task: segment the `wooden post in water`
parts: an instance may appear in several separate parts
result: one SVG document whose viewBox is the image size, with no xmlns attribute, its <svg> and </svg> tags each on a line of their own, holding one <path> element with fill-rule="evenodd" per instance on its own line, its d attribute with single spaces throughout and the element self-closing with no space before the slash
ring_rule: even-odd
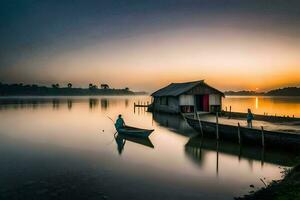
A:
<svg viewBox="0 0 300 200">
<path fill-rule="evenodd" d="M 229 116 L 228 118 L 230 119 L 231 117 L 231 105 L 229 109 L 230 110 L 229 113 L 230 111 Z"/>
<path fill-rule="evenodd" d="M 199 124 L 202 137 L 203 135 L 203 130 L 201 121 L 199 115 L 198 117 L 198 113 L 197 115 L 196 113 Z"/>
<path fill-rule="evenodd" d="M 241 140 L 240 129 L 240 123 L 238 121 L 238 140 L 239 144 L 241 144 Z"/>
<path fill-rule="evenodd" d="M 217 150 L 216 154 L 217 152 L 216 159 L 216 174 L 218 177 L 219 173 L 218 175 L 219 171 L 219 141 L 217 141 L 216 152 Z"/>
<path fill-rule="evenodd" d="M 264 148 L 265 145 L 265 143 L 264 138 L 265 140 L 264 135 L 264 130 L 263 126 L 261 126 L 262 136 L 262 145 Z"/>
<path fill-rule="evenodd" d="M 216 112 L 216 132 L 217 140 L 219 140 L 219 134 L 218 121 L 218 112 Z"/>
</svg>

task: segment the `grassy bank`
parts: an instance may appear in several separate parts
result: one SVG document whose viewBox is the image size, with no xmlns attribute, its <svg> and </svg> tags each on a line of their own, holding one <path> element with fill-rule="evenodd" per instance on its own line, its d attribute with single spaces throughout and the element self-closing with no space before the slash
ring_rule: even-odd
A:
<svg viewBox="0 0 300 200">
<path fill-rule="evenodd" d="M 263 188 L 254 193 L 249 195 L 245 195 L 244 197 L 235 198 L 235 199 L 240 200 L 296 200 L 300 199 L 300 164 L 298 161 L 298 165 L 297 165 L 293 168 L 292 169 L 285 172 L 285 176 L 283 180 L 279 181 L 274 181 L 269 185 L 265 188 Z"/>
</svg>

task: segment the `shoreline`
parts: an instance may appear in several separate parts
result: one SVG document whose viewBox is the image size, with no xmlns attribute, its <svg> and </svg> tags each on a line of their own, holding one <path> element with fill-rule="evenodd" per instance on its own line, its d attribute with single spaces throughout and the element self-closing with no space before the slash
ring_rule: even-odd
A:
<svg viewBox="0 0 300 200">
<path fill-rule="evenodd" d="M 242 197 L 236 197 L 233 199 L 238 200 L 279 200 L 300 199 L 300 163 L 298 162 L 296 166 L 289 170 L 285 171 L 283 171 L 284 175 L 284 177 L 282 180 L 276 181 L 273 180 L 269 185 L 264 188 L 262 188 L 255 192 L 251 194 L 245 195 Z"/>
</svg>

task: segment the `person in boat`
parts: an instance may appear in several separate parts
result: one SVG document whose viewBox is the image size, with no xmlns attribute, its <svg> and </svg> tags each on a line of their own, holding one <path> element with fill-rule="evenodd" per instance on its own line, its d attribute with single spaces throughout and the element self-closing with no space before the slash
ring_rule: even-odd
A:
<svg viewBox="0 0 300 200">
<path fill-rule="evenodd" d="M 247 124 L 248 128 L 252 128 L 252 121 L 254 118 L 252 113 L 250 109 L 248 109 L 247 118 Z"/>
<path fill-rule="evenodd" d="M 116 121 L 115 126 L 117 130 L 121 128 L 125 127 L 125 123 L 123 119 L 121 114 L 119 114 L 118 119 Z"/>
</svg>

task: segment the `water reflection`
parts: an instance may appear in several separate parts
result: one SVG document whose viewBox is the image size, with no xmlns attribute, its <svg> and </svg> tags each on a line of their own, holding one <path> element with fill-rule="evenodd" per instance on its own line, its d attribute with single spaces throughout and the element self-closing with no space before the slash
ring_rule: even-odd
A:
<svg viewBox="0 0 300 200">
<path fill-rule="evenodd" d="M 100 100 L 101 102 L 101 109 L 103 110 L 107 110 L 109 106 L 109 100 L 105 98 L 104 98 Z"/>
<path fill-rule="evenodd" d="M 90 98 L 89 101 L 89 106 L 90 110 L 92 110 L 98 107 L 99 101 L 98 103 L 98 99 Z"/>
<path fill-rule="evenodd" d="M 71 99 L 68 99 L 67 101 L 68 109 L 71 110 L 72 109 L 72 105 L 73 103 Z"/>
<path fill-rule="evenodd" d="M 177 115 L 162 113 L 153 113 L 153 120 L 159 124 L 159 125 L 167 128 L 177 133 L 188 136 L 198 134 L 196 131 L 189 126 L 181 115 Z"/>
<path fill-rule="evenodd" d="M 253 160 L 262 162 L 260 163 L 263 168 L 264 162 L 283 166 L 290 167 L 294 165 L 297 154 L 278 150 L 279 149 L 267 149 L 244 145 L 240 145 L 228 142 L 223 141 L 219 142 L 213 139 L 200 137 L 201 136 L 197 136 L 189 139 L 185 147 L 185 152 L 188 157 L 196 164 L 201 167 L 204 162 L 209 152 L 215 152 L 217 157 L 219 152 L 223 154 L 234 156 L 238 159 L 239 163 L 242 159 L 250 161 L 249 162 L 250 167 Z M 217 170 L 219 163 L 219 159 L 217 159 L 216 162 Z"/>
<path fill-rule="evenodd" d="M 117 146 L 117 148 L 119 155 L 121 155 L 124 149 L 126 142 L 126 141 L 130 141 L 130 142 L 142 145 L 145 147 L 154 148 L 154 146 L 150 139 L 151 138 L 140 138 L 124 135 L 118 134 L 116 134 L 114 135 Z"/>
<path fill-rule="evenodd" d="M 59 99 L 52 99 L 52 105 L 53 109 L 59 109 L 59 105 L 60 103 Z M 32 105 L 37 105 L 38 104 L 34 104 Z M 33 106 L 35 107 L 37 106 Z"/>
<path fill-rule="evenodd" d="M 99 174 L 99 183 L 112 199 L 130 199 L 134 196 L 141 200 L 146 196 L 158 199 L 165 195 L 166 199 L 217 199 L 226 200 L 238 195 L 247 194 L 250 183 L 256 186 L 263 186 L 258 177 L 266 177 L 270 181 L 281 177 L 279 166 L 291 166 L 294 157 L 275 150 L 265 149 L 265 150 L 243 146 L 235 145 L 221 141 L 218 146 L 215 140 L 199 138 L 197 132 L 190 128 L 181 116 L 158 113 L 153 115 L 141 109 L 134 114 L 134 102 L 148 102 L 150 97 L 94 97 L 54 97 L 0 98 L 0 151 L 2 163 L 0 167 L 0 185 L 13 188 L 11 191 L 26 191 L 24 184 L 29 181 L 35 181 L 37 186 L 48 174 L 58 174 L 57 178 L 62 179 L 62 188 L 69 188 L 73 186 L 74 179 L 65 180 L 71 170 L 75 175 L 83 171 L 90 177 L 95 177 Z M 147 140 L 118 135 L 113 136 L 115 129 L 107 116 L 115 119 L 119 113 L 123 114 L 127 124 L 148 129 L 155 129 L 155 133 Z M 84 177 L 78 177 L 78 193 L 82 192 L 81 186 L 85 179 L 89 188 L 90 181 Z M 55 182 L 47 181 L 48 185 L 41 187 L 52 193 L 51 189 L 56 187 Z M 122 192 L 116 197 L 115 187 L 121 188 Z M 10 136 L 12 140 L 5 140 L 5 136 Z M 18 125 L 14 126 L 17 120 Z M 100 129 L 103 134 L 99 134 Z"/>
<path fill-rule="evenodd" d="M 268 113 L 269 115 L 284 116 L 291 116 L 300 117 L 300 97 L 273 97 L 261 96 L 257 97 L 253 96 L 225 96 L 227 97 L 223 99 L 223 105 L 222 105 L 224 110 L 228 110 L 231 105 L 233 113 L 234 112 L 246 112 L 247 108 L 250 108 L 253 112 L 257 114 L 261 114 Z"/>
</svg>

